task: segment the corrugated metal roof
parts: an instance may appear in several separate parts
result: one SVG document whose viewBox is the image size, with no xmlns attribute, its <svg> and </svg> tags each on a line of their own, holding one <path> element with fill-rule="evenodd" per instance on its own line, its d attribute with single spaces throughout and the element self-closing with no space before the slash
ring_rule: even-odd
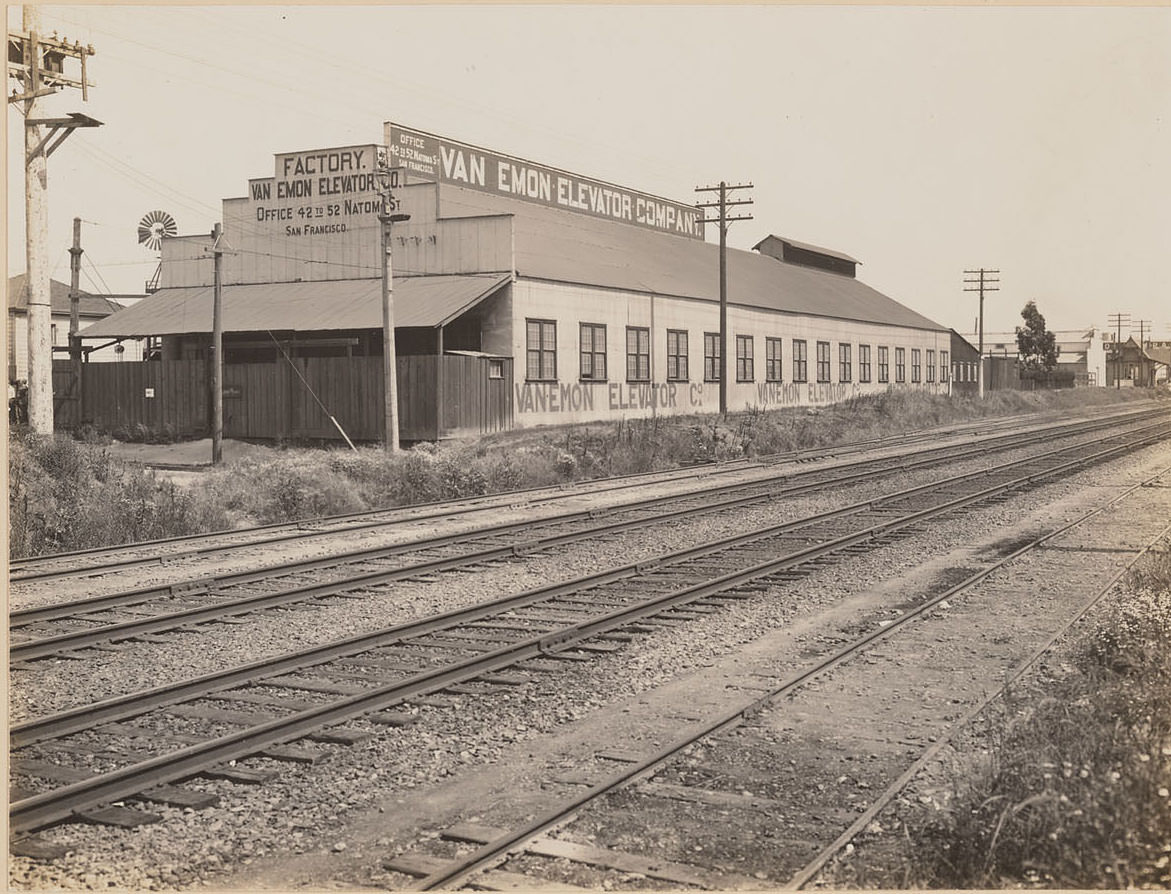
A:
<svg viewBox="0 0 1171 894">
<path fill-rule="evenodd" d="M 380 328 L 382 324 L 381 278 L 367 279 L 223 286 L 223 330 L 227 332 L 340 330 Z M 81 331 L 83 337 L 170 335 L 212 332 L 213 288 L 205 287 L 162 289 L 145 299 Z M 490 274 L 395 278 L 394 296 L 395 327 L 432 327 L 444 324 L 481 301 L 509 281 L 509 275 Z"/>
<path fill-rule="evenodd" d="M 103 317 L 111 314 L 122 308 L 121 304 L 109 297 L 79 291 L 79 315 L 91 317 Z M 7 305 L 10 310 L 26 311 L 28 306 L 27 274 L 20 274 L 8 278 L 7 287 Z M 71 313 L 70 286 L 51 278 L 50 283 L 50 296 L 51 314 L 64 315 Z"/>
<path fill-rule="evenodd" d="M 516 267 L 518 275 L 552 280 L 716 301 L 719 297 L 719 245 L 591 219 L 555 210 L 533 207 L 515 218 Z M 852 277 L 779 261 L 753 252 L 729 248 L 728 253 L 728 291 L 730 303 L 783 312 L 942 331 L 947 329 Z"/>
</svg>

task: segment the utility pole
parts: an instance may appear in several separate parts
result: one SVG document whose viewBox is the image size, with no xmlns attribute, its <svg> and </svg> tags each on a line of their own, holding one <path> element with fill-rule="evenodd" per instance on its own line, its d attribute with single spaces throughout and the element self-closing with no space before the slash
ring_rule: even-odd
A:
<svg viewBox="0 0 1171 894">
<path fill-rule="evenodd" d="M 1116 390 L 1120 390 L 1121 384 L 1122 350 L 1121 335 L 1121 330 L 1123 323 L 1130 324 L 1130 313 L 1115 313 L 1108 315 L 1108 322 L 1116 327 L 1115 354 L 1115 366 Z"/>
<path fill-rule="evenodd" d="M 223 413 L 223 338 L 222 315 L 222 267 L 223 251 L 220 246 L 222 235 L 222 225 L 217 222 L 211 233 L 213 240 L 212 252 L 214 260 L 213 293 L 212 365 L 211 369 L 212 387 L 212 464 L 217 465 L 222 462 Z"/>
<path fill-rule="evenodd" d="M 718 194 L 718 202 L 697 203 L 696 207 L 701 209 L 718 208 L 719 216 L 714 220 L 704 219 L 704 223 L 718 223 L 720 236 L 719 251 L 720 329 L 719 356 L 719 411 L 722 418 L 727 416 L 727 381 L 728 377 L 727 324 L 727 247 L 726 242 L 728 226 L 735 221 L 753 219 L 751 214 L 728 216 L 727 209 L 732 206 L 754 204 L 752 199 L 729 201 L 727 197 L 729 191 L 754 188 L 751 183 L 733 185 L 721 180 L 717 186 L 697 187 L 695 192 L 713 192 Z"/>
<path fill-rule="evenodd" d="M 1143 387 L 1149 387 L 1153 385 L 1153 381 L 1148 381 L 1148 374 L 1144 344 L 1145 331 L 1150 331 L 1145 328 L 1152 326 L 1152 321 L 1140 320 L 1138 323 L 1140 328 L 1139 351 L 1139 366 Z"/>
<path fill-rule="evenodd" d="M 395 344 L 393 301 L 393 282 L 391 228 L 393 223 L 409 220 L 410 214 L 393 213 L 398 206 L 392 194 L 392 172 L 381 164 L 378 171 L 381 205 L 378 217 L 381 225 L 382 281 L 382 319 L 384 362 L 384 379 L 385 451 L 392 454 L 397 453 L 399 448 L 397 386 L 397 362 Z"/>
<path fill-rule="evenodd" d="M 83 101 L 88 98 L 86 58 L 94 53 L 93 47 L 41 35 L 40 10 L 36 4 L 25 4 L 23 8 L 22 31 L 8 33 L 9 56 L 8 75 L 20 85 L 7 102 L 23 104 L 25 140 L 26 279 L 28 290 L 28 310 L 27 319 L 29 424 L 32 432 L 51 435 L 53 428 L 50 271 L 48 249 L 47 158 L 77 127 L 98 127 L 102 123 L 77 112 L 63 118 L 37 118 L 39 100 L 65 86 L 81 88 Z M 65 58 L 77 58 L 81 65 L 80 78 L 64 74 Z M 42 125 L 50 128 L 48 134 L 42 134 Z"/>
<path fill-rule="evenodd" d="M 82 373 L 81 364 L 82 356 L 79 332 L 80 326 L 80 312 L 79 305 L 80 297 L 79 282 L 82 251 L 81 244 L 81 217 L 75 217 L 73 223 L 73 243 L 70 249 L 70 266 L 71 270 L 70 297 L 69 352 L 71 370 L 71 385 L 70 394 L 76 402 L 77 411 L 76 424 L 81 422 L 82 401 L 81 386 Z"/>
<path fill-rule="evenodd" d="M 978 341 L 978 348 L 980 359 L 978 370 L 978 397 L 983 399 L 985 391 L 984 356 L 984 300 L 985 292 L 999 291 L 998 284 L 1000 271 L 981 268 L 975 270 L 965 270 L 965 292 L 979 291 Z"/>
</svg>

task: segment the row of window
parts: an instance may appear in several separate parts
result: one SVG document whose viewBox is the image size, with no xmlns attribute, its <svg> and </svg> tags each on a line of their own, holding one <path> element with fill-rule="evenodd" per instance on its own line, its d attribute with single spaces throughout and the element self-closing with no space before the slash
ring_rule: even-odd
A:
<svg viewBox="0 0 1171 894">
<path fill-rule="evenodd" d="M 526 378 L 530 381 L 557 381 L 556 321 L 528 319 L 526 323 Z M 607 328 L 604 324 L 580 323 L 579 377 L 581 381 L 604 381 L 608 380 L 607 357 Z M 645 327 L 626 327 L 626 382 L 650 382 L 650 329 Z M 937 366 L 935 350 L 912 348 L 910 352 L 910 383 L 935 383 L 937 373 L 941 382 L 947 382 L 949 369 L 948 351 L 940 351 Z M 689 357 L 688 334 L 686 330 L 667 329 L 666 334 L 667 381 L 689 381 Z M 755 382 L 755 335 L 735 335 L 736 382 Z M 703 338 L 703 381 L 719 382 L 722 368 L 719 333 L 705 332 Z M 765 336 L 765 382 L 784 382 L 782 338 Z M 792 339 L 791 344 L 791 382 L 808 382 L 808 347 L 806 339 Z M 815 373 L 818 384 L 832 382 L 831 341 L 815 341 Z M 854 382 L 854 344 L 838 342 L 837 383 Z M 873 382 L 872 345 L 857 345 L 857 382 Z M 890 347 L 876 346 L 877 383 L 890 383 Z M 897 346 L 894 350 L 894 383 L 907 382 L 907 349 Z"/>
</svg>

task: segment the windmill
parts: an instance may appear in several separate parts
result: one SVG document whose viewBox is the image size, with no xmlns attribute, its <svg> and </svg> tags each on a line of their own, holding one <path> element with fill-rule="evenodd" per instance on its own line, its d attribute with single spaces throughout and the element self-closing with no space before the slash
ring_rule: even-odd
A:
<svg viewBox="0 0 1171 894">
<path fill-rule="evenodd" d="M 147 213 L 139 222 L 137 231 L 138 235 L 138 242 L 153 251 L 160 251 L 163 238 L 174 237 L 177 233 L 177 225 L 173 217 L 167 212 L 156 210 Z M 159 278 L 161 273 L 161 258 L 154 275 L 146 284 L 146 292 L 151 293 L 157 290 Z"/>
</svg>

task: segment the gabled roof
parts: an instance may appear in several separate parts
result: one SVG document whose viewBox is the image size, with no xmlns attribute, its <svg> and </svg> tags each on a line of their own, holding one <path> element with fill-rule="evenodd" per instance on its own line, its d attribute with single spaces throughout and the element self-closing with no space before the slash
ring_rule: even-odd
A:
<svg viewBox="0 0 1171 894">
<path fill-rule="evenodd" d="M 85 317 L 105 317 L 121 309 L 123 305 L 109 297 L 79 291 L 79 315 Z M 27 274 L 21 274 L 7 278 L 7 304 L 10 311 L 26 312 L 28 305 L 28 295 Z M 51 315 L 67 315 L 71 312 L 70 293 L 70 285 L 51 279 L 50 286 Z"/>
<path fill-rule="evenodd" d="M 780 236 L 771 234 L 753 246 L 753 251 L 760 251 L 771 240 L 812 253 L 819 254 L 860 265 L 862 262 L 844 253 Z"/>
<path fill-rule="evenodd" d="M 957 339 L 969 348 L 972 353 L 978 353 L 978 348 L 974 345 L 966 338 L 953 328 L 948 330 L 954 339 Z"/>
<path fill-rule="evenodd" d="M 340 330 L 381 328 L 382 322 L 382 280 L 368 278 L 313 282 L 273 283 L 223 286 L 222 302 L 224 332 L 303 331 Z M 214 293 L 212 286 L 161 289 L 144 300 L 80 331 L 82 338 L 174 335 L 212 332 Z M 394 327 L 432 327 L 446 324 L 502 287 L 512 278 L 506 274 L 408 277 L 394 280 Z"/>
<path fill-rule="evenodd" d="M 515 257 L 518 276 L 711 301 L 719 301 L 719 245 L 589 218 L 534 206 L 515 216 Z M 941 331 L 946 328 L 851 277 L 782 261 L 755 252 L 729 248 L 727 276 L 729 303 L 789 313 Z"/>
</svg>

